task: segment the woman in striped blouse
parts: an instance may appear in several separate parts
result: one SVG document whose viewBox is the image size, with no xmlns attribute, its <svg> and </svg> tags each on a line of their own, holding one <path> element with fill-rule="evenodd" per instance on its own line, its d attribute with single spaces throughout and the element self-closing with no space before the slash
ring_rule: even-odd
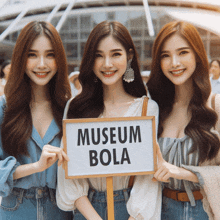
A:
<svg viewBox="0 0 220 220">
<path fill-rule="evenodd" d="M 150 78 L 147 84 L 152 99 L 158 103 L 160 111 L 159 120 L 158 142 L 160 147 L 161 153 L 158 149 L 158 156 L 159 160 L 158 169 L 154 176 L 159 181 L 163 182 L 163 192 L 162 219 L 184 220 L 193 219 L 193 220 L 200 219 L 205 220 L 211 218 L 218 219 L 219 211 L 215 214 L 216 205 L 211 198 L 219 190 L 217 186 L 214 193 L 210 188 L 214 189 L 212 184 L 209 184 L 210 179 L 214 178 L 215 174 L 211 166 L 205 166 L 208 170 L 198 165 L 214 165 L 218 163 L 216 159 L 218 155 L 220 143 L 218 135 L 213 128 L 217 126 L 218 122 L 219 107 L 214 110 L 211 107 L 211 88 L 209 78 L 207 57 L 203 43 L 196 28 L 191 24 L 184 22 L 176 22 L 174 21 L 167 24 L 162 28 L 155 40 L 153 47 L 153 51 L 152 68 Z M 220 97 L 216 96 L 214 101 L 219 102 Z"/>
</svg>

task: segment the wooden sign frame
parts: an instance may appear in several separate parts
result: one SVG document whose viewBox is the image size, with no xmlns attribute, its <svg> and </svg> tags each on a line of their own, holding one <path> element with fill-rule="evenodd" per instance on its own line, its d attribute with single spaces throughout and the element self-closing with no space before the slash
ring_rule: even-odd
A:
<svg viewBox="0 0 220 220">
<path fill-rule="evenodd" d="M 72 123 L 78 123 L 79 126 L 81 122 L 82 123 L 86 123 L 107 122 L 115 122 L 117 125 L 117 122 L 124 121 L 132 121 L 147 120 L 151 120 L 152 124 L 152 141 L 153 151 L 152 149 L 153 155 L 153 167 L 154 167 L 152 171 L 140 172 L 136 172 L 116 173 L 96 174 L 87 175 L 71 176 L 68 175 L 68 165 L 66 161 L 65 164 L 65 178 L 69 179 L 80 178 L 88 178 L 118 176 L 126 176 L 139 175 L 154 174 L 156 169 L 157 169 L 156 148 L 156 134 L 155 117 L 153 116 L 141 116 L 139 117 L 129 117 L 109 118 L 97 118 L 77 119 L 64 119 L 63 122 L 63 141 L 64 151 L 67 153 L 67 124 Z M 71 157 L 67 154 L 69 156 L 71 161 Z"/>
</svg>

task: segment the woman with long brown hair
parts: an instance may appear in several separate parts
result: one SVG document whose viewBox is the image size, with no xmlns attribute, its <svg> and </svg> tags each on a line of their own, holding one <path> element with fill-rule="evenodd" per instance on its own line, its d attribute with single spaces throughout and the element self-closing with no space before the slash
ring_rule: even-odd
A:
<svg viewBox="0 0 220 220">
<path fill-rule="evenodd" d="M 68 118 L 95 118 L 100 117 L 104 118 L 119 117 L 141 116 L 143 103 L 146 96 L 146 91 L 140 73 L 136 51 L 131 37 L 127 29 L 121 23 L 104 21 L 98 24 L 90 34 L 86 44 L 80 70 L 79 79 L 82 86 L 82 92 L 67 104 L 66 110 Z M 115 220 L 150 219 L 160 219 L 161 196 L 160 185 L 152 180 L 152 175 L 145 175 L 143 176 L 136 176 L 134 182 L 133 187 L 128 184 L 130 176 L 121 176 L 113 177 Z M 64 210 L 74 210 L 74 220 L 85 219 L 107 219 L 106 182 L 106 178 L 72 179 L 65 179 L 65 175 L 63 170 L 58 167 L 57 203 L 59 207 Z M 155 116 L 157 122 L 158 116 L 158 107 L 154 101 L 148 99 L 147 115 Z"/>
<path fill-rule="evenodd" d="M 218 204 L 219 198 L 213 195 L 219 195 L 219 187 L 214 186 L 211 182 L 215 179 L 215 169 L 211 166 L 205 166 L 203 165 L 219 164 L 219 150 L 220 144 L 218 132 L 213 129 L 220 123 L 217 120 L 220 113 L 220 107 L 215 108 L 216 112 L 211 108 L 211 100 L 215 103 L 220 102 L 220 96 L 211 97 L 211 88 L 209 79 L 208 62 L 206 52 L 202 41 L 196 28 L 187 22 L 176 21 L 166 24 L 160 31 L 155 40 L 153 47 L 152 67 L 151 71 L 150 78 L 147 84 L 152 99 L 158 103 L 160 112 L 159 117 L 159 123 L 158 140 L 162 155 L 158 149 L 159 163 L 158 170 L 154 175 L 157 180 L 163 182 L 163 186 L 162 219 L 180 219 L 184 220 L 195 219 L 206 219 L 210 218 L 219 219 L 220 214 Z"/>
<path fill-rule="evenodd" d="M 64 48 L 60 37 L 57 31 L 51 24 L 44 22 L 30 22 L 22 29 L 15 46 L 12 57 L 10 74 L 5 89 L 5 96 L 0 97 L 0 117 L 1 131 L 0 154 L 0 194 L 3 198 L 0 207 L 0 215 L 2 220 L 11 219 L 11 220 L 62 219 L 71 219 L 71 213 L 64 212 L 57 207 L 55 197 L 57 166 L 58 159 L 58 165 L 62 164 L 63 160 L 68 160 L 67 155 L 59 147 L 62 134 L 62 117 L 64 108 L 67 101 L 70 97 L 70 87 L 68 79 L 67 64 Z"/>
</svg>

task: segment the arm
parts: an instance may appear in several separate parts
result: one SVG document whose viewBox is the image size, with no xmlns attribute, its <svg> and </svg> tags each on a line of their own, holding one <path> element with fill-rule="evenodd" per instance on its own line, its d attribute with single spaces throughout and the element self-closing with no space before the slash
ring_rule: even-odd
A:
<svg viewBox="0 0 220 220">
<path fill-rule="evenodd" d="M 102 220 L 102 219 L 95 210 L 91 204 L 87 196 L 83 196 L 78 199 L 77 199 L 75 203 L 76 207 L 87 220 Z"/>
<path fill-rule="evenodd" d="M 87 179 L 66 179 L 65 176 L 65 170 L 58 166 L 57 185 L 56 196 L 57 204 L 59 208 L 65 211 L 72 211 L 76 209 L 77 208 L 82 214 L 86 219 L 97 220 L 101 219 L 101 218 L 95 210 L 91 204 L 87 196 L 89 188 L 89 184 Z"/>
<path fill-rule="evenodd" d="M 127 203 L 127 209 L 131 219 L 140 220 L 147 220 L 151 219 L 158 220 L 160 219 L 161 211 L 161 200 L 162 198 L 161 183 L 152 181 L 152 179 L 153 175 L 140 175 L 135 177 L 135 179 L 133 187 L 131 191 L 130 197 Z"/>
<path fill-rule="evenodd" d="M 130 215 L 129 220 L 147 220 L 151 219 L 158 220 L 162 217 L 160 217 L 161 211 L 161 196 L 162 198 L 161 186 L 159 182 L 156 182 L 152 181 L 152 179 L 153 175 L 140 175 L 135 177 L 133 188 L 132 188 L 130 197 L 127 203 L 127 208 L 129 215 Z M 158 105 L 153 100 L 149 99 L 148 101 L 148 105 L 147 116 L 155 116 L 156 128 L 157 130 L 158 124 L 158 118 L 159 112 Z"/>
<path fill-rule="evenodd" d="M 64 153 L 63 149 L 49 145 L 45 145 L 43 148 L 41 156 L 39 160 L 40 161 L 38 161 L 34 163 L 21 165 L 17 167 L 13 175 L 13 179 L 18 179 L 35 173 L 44 171 L 45 170 L 51 166 L 58 160 L 58 166 L 59 166 L 64 163 L 63 162 L 64 160 L 68 161 L 69 159 L 65 152 Z"/>
<path fill-rule="evenodd" d="M 181 180 L 186 180 L 197 183 L 199 182 L 197 175 L 190 171 L 184 168 L 178 167 L 174 165 L 169 163 L 164 160 L 158 144 L 157 145 L 157 149 L 158 165 L 158 169 L 154 175 L 154 178 L 156 178 L 156 180 L 163 182 L 169 182 L 169 178 L 173 178 Z"/>
</svg>

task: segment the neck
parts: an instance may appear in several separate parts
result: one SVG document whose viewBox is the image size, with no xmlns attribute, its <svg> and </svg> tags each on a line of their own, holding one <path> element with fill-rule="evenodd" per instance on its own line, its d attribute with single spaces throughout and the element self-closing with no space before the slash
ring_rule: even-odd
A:
<svg viewBox="0 0 220 220">
<path fill-rule="evenodd" d="M 42 86 L 32 85 L 32 98 L 31 102 L 34 103 L 40 103 L 44 102 L 48 101 L 46 102 L 50 101 L 50 98 L 48 86 Z"/>
<path fill-rule="evenodd" d="M 122 80 L 116 85 L 107 86 L 109 85 L 103 85 L 103 90 L 104 102 L 111 102 L 112 104 L 125 102 L 127 99 L 125 98 L 129 96 L 125 91 L 124 89 Z"/>
</svg>

